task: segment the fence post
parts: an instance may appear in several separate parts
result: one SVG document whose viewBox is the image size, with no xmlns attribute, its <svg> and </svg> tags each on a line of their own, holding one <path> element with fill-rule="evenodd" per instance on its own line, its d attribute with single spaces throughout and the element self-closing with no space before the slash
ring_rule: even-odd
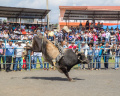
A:
<svg viewBox="0 0 120 96">
<path fill-rule="evenodd" d="M 4 57 L 4 59 L 5 69 L 6 71 L 6 53 Z M 6 39 L 5 42 L 5 49 L 3 50 L 6 50 Z"/>
<path fill-rule="evenodd" d="M 31 70 L 31 50 L 29 50 L 29 70 Z M 29 42 L 30 44 L 30 41 Z"/>
<path fill-rule="evenodd" d="M 80 44 L 81 42 L 79 40 L 78 47 L 78 51 L 82 51 L 80 49 L 81 45 Z"/>
</svg>

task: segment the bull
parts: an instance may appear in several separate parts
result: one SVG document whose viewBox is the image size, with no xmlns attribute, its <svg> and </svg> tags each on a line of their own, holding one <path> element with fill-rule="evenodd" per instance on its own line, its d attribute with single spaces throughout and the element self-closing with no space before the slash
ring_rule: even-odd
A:
<svg viewBox="0 0 120 96">
<path fill-rule="evenodd" d="M 46 38 L 40 35 L 39 36 L 35 36 L 32 41 L 32 45 L 27 45 L 26 51 L 31 50 L 34 52 L 42 52 L 44 60 L 47 62 L 49 62 L 53 67 L 54 65 L 53 61 L 56 57 L 57 59 L 57 57 L 60 53 L 57 47 L 50 41 Z M 72 78 L 70 78 L 68 73 L 71 69 L 71 68 L 77 64 L 81 63 L 84 64 L 88 64 L 88 60 L 87 59 L 83 53 L 77 53 L 76 55 L 76 53 L 71 50 L 73 49 L 66 49 L 66 51 L 65 49 L 62 57 L 61 57 L 59 61 L 55 66 L 58 70 L 60 73 L 64 73 L 66 77 L 67 77 L 69 81 L 72 81 Z"/>
</svg>

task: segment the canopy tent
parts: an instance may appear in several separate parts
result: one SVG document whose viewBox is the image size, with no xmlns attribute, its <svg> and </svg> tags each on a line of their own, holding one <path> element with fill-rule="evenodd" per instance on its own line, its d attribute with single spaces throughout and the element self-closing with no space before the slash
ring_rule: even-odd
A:
<svg viewBox="0 0 120 96">
<path fill-rule="evenodd" d="M 18 18 L 33 19 L 44 19 L 49 12 L 51 10 L 40 9 L 36 9 L 26 8 L 12 7 L 8 7 L 0 6 L 0 17 L 14 18 Z"/>
<path fill-rule="evenodd" d="M 63 20 L 120 20 L 120 11 L 112 10 L 66 10 L 64 15 Z"/>
</svg>

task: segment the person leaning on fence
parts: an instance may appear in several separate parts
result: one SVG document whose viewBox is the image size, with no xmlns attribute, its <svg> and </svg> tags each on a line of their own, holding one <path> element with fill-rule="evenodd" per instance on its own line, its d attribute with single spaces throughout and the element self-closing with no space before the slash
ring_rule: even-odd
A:
<svg viewBox="0 0 120 96">
<path fill-rule="evenodd" d="M 43 69 L 42 58 L 42 53 L 40 52 L 34 52 L 34 56 L 33 54 L 34 58 L 34 62 L 33 66 L 34 64 L 34 69 L 36 69 L 37 63 L 37 57 L 38 59 L 40 64 L 40 68 Z"/>
<path fill-rule="evenodd" d="M 18 41 L 18 44 L 15 49 L 16 49 L 16 56 L 15 54 L 16 58 L 16 62 L 14 67 L 14 71 L 17 71 L 18 61 L 19 63 L 19 71 L 21 71 L 21 63 L 23 52 L 24 50 L 22 44 L 21 46 L 22 41 Z"/>
<path fill-rule="evenodd" d="M 2 45 L 3 41 L 4 40 L 0 39 L 0 72 L 1 70 L 1 57 L 2 59 L 3 65 L 3 69 L 5 69 L 5 62 L 4 57 L 5 53 L 4 55 L 4 51 L 3 47 L 4 49 L 4 45 L 3 43 Z"/>
<path fill-rule="evenodd" d="M 115 57 L 115 70 L 118 70 L 119 66 L 119 62 L 120 54 L 120 46 L 118 44 L 115 50 L 115 54 L 116 52 Z"/>
<path fill-rule="evenodd" d="M 12 45 L 12 41 L 9 41 L 9 45 L 6 46 L 5 54 L 6 56 L 6 72 L 13 71 L 10 69 L 12 61 L 12 57 L 14 54 L 14 46 Z"/>
<path fill-rule="evenodd" d="M 98 44 L 96 44 L 94 48 L 94 52 L 93 65 L 93 69 L 94 67 L 95 61 L 96 63 L 96 70 L 98 70 L 99 66 L 98 68 L 99 56 L 99 49 L 100 51 Z"/>
<path fill-rule="evenodd" d="M 92 69 L 93 64 L 92 66 L 93 62 L 92 64 L 93 56 L 93 47 L 92 49 L 93 45 L 93 44 L 90 43 L 89 46 L 87 53 L 87 57 L 89 61 L 88 68 L 88 69 L 92 70 Z"/>
<path fill-rule="evenodd" d="M 99 50 L 99 55 L 98 59 L 99 57 L 98 62 L 98 70 L 102 69 L 101 68 L 101 58 L 103 54 L 103 45 L 101 41 L 99 45 L 100 51 Z"/>
<path fill-rule="evenodd" d="M 104 48 L 104 65 L 105 69 L 108 69 L 109 62 L 108 64 L 110 53 L 110 48 L 111 50 L 109 43 L 110 42 L 107 42 Z"/>
</svg>

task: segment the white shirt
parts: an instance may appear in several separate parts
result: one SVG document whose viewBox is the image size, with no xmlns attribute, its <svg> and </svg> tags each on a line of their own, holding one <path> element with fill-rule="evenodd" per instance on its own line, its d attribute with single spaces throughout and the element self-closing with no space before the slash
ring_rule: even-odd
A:
<svg viewBox="0 0 120 96">
<path fill-rule="evenodd" d="M 106 34 L 106 38 L 109 38 L 110 37 L 110 33 L 108 31 Z"/>
<path fill-rule="evenodd" d="M 16 49 L 16 57 L 21 57 L 23 52 L 24 51 L 23 46 L 18 46 L 18 45 L 15 47 L 19 49 Z"/>
<path fill-rule="evenodd" d="M 26 26 L 25 25 L 21 25 L 21 28 L 24 29 L 25 29 Z"/>
<path fill-rule="evenodd" d="M 4 34 L 4 37 L 7 38 L 8 38 L 8 34 Z"/>
<path fill-rule="evenodd" d="M 34 56 L 42 56 L 42 52 L 34 52 Z"/>
</svg>

